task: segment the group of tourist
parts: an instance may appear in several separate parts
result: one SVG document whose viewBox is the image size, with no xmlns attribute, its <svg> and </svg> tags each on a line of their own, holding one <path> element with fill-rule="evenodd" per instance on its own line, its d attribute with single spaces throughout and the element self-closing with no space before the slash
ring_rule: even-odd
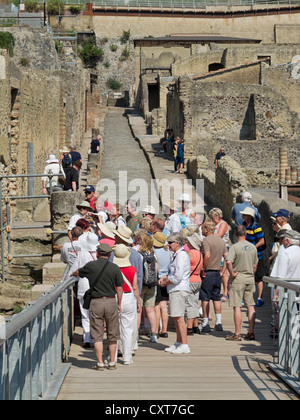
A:
<svg viewBox="0 0 300 420">
<path fill-rule="evenodd" d="M 151 342 L 156 343 L 158 339 L 168 337 L 168 326 L 169 316 L 173 319 L 176 330 L 176 342 L 164 351 L 174 354 L 190 354 L 188 337 L 195 334 L 209 334 L 211 330 L 210 321 L 212 317 L 210 306 L 212 300 L 215 314 L 215 331 L 223 331 L 222 320 L 222 302 L 228 301 L 234 312 L 235 332 L 225 338 L 229 341 L 241 341 L 242 305 L 248 309 L 249 330 L 244 339 L 255 340 L 255 307 L 263 307 L 263 276 L 269 273 L 263 254 L 266 247 L 265 237 L 259 222 L 261 218 L 249 192 L 244 192 L 239 203 L 233 207 L 234 235 L 232 243 L 229 238 L 229 226 L 223 219 L 222 209 L 212 208 L 208 214 L 190 209 L 190 196 L 182 193 L 177 202 L 171 201 L 163 205 L 164 217 L 156 217 L 156 211 L 150 204 L 138 213 L 135 200 L 129 199 L 123 207 L 118 204 L 113 205 L 97 197 L 94 186 L 87 186 L 85 190 L 86 200 L 77 206 L 78 212 L 71 219 L 68 229 L 71 242 L 65 245 L 62 251 L 62 260 L 71 266 L 70 274 L 78 277 L 78 296 L 82 318 L 84 348 L 94 345 L 97 358 L 96 370 L 103 370 L 105 365 L 103 358 L 103 336 L 106 327 L 110 355 L 107 365 L 109 369 L 116 369 L 117 353 L 122 354 L 125 366 L 133 363 L 132 356 L 138 348 L 139 336 L 147 331 Z M 270 260 L 271 274 L 277 277 L 300 276 L 300 251 L 299 242 L 299 233 L 294 231 L 288 223 L 289 214 L 287 210 L 281 209 L 271 217 L 276 236 Z M 84 293 L 92 288 L 91 309 L 84 309 Z M 203 323 L 199 329 L 200 314 Z M 254 302 L 255 291 L 259 298 Z"/>
<path fill-rule="evenodd" d="M 80 172 L 82 165 L 82 158 L 75 145 L 71 145 L 69 148 L 65 147 L 59 151 L 60 155 L 58 160 L 54 154 L 50 154 L 48 159 L 46 162 L 47 164 L 44 169 L 44 177 L 42 177 L 42 188 L 45 195 L 49 194 L 53 191 L 79 191 L 79 182 Z M 102 138 L 99 134 L 97 138 L 92 140 L 90 147 L 90 153 L 98 153 L 100 149 L 100 142 Z M 49 175 L 53 175 L 50 179 Z"/>
</svg>

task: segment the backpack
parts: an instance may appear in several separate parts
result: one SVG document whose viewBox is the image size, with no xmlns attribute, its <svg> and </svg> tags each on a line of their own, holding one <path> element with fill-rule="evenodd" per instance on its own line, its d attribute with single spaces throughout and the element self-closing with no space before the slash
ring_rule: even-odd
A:
<svg viewBox="0 0 300 420">
<path fill-rule="evenodd" d="M 65 167 L 70 166 L 72 162 L 72 160 L 70 156 L 71 155 L 66 155 L 68 154 L 64 155 L 63 159 L 62 160 L 62 165 Z"/>
<path fill-rule="evenodd" d="M 143 284 L 149 287 L 149 288 L 157 286 L 158 282 L 158 274 L 157 270 L 158 268 L 158 264 L 153 251 L 149 254 L 141 253 L 141 254 L 143 258 L 143 272 L 144 270 L 143 279 Z"/>
</svg>

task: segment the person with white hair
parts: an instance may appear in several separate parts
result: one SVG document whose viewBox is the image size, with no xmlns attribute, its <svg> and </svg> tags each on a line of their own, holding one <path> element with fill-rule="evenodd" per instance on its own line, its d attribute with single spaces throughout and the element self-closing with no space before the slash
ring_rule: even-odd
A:
<svg viewBox="0 0 300 420">
<path fill-rule="evenodd" d="M 261 220 L 261 216 L 257 208 L 253 205 L 253 201 L 251 193 L 247 192 L 243 192 L 241 195 L 241 202 L 238 202 L 233 206 L 232 213 L 231 217 L 234 222 L 235 226 L 238 226 L 243 224 L 243 220 L 240 212 L 245 210 L 245 208 L 250 207 L 254 209 L 255 211 L 255 218 L 258 222 Z"/>
<path fill-rule="evenodd" d="M 272 271 L 270 276 L 284 279 L 300 279 L 300 235 L 298 231 L 292 230 L 286 230 L 284 234 L 283 244 L 284 250 L 279 252 Z M 299 286 L 300 282 L 295 282 Z"/>
<path fill-rule="evenodd" d="M 73 273 L 85 266 L 89 262 L 98 260 L 96 254 L 98 244 L 98 236 L 91 232 L 83 239 L 79 242 L 80 248 L 75 259 L 70 269 L 70 272 Z M 90 332 L 90 323 L 89 310 L 83 308 L 84 300 L 84 295 L 86 291 L 90 288 L 88 280 L 85 276 L 82 278 L 78 277 L 77 298 L 78 298 L 82 321 L 83 333 L 83 348 L 90 348 L 92 342 Z"/>
</svg>

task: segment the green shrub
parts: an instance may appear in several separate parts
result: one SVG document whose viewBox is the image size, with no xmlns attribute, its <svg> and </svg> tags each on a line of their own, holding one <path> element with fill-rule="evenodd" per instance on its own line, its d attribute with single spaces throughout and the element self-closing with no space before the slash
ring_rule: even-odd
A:
<svg viewBox="0 0 300 420">
<path fill-rule="evenodd" d="M 72 4 L 69 8 L 70 11 L 72 15 L 78 15 L 82 10 L 82 6 L 75 6 L 73 5 L 72 7 Z"/>
<path fill-rule="evenodd" d="M 14 38 L 12 34 L 8 32 L 0 32 L 0 48 L 5 49 L 6 49 L 9 55 L 12 56 L 13 54 L 13 50 L 15 43 L 15 42 Z"/>
<path fill-rule="evenodd" d="M 103 50 L 96 45 L 95 37 L 93 37 L 88 40 L 84 41 L 79 49 L 78 55 L 82 60 L 86 67 L 95 67 L 99 61 L 103 61 L 104 54 Z"/>
<path fill-rule="evenodd" d="M 24 67 L 28 67 L 29 65 L 29 60 L 26 58 L 21 58 L 20 60 L 20 64 Z"/>
<path fill-rule="evenodd" d="M 110 49 L 112 52 L 116 52 L 118 48 L 118 46 L 114 44 L 112 44 L 110 45 Z"/>
<path fill-rule="evenodd" d="M 130 51 L 128 47 L 125 47 L 123 50 L 121 55 L 119 59 L 120 61 L 124 61 L 128 59 L 130 56 Z"/>
<path fill-rule="evenodd" d="M 123 30 L 123 34 L 120 38 L 121 43 L 123 44 L 127 43 L 130 39 L 130 34 L 131 36 L 130 29 L 127 31 Z"/>
<path fill-rule="evenodd" d="M 113 90 L 120 90 L 122 86 L 122 83 L 118 81 L 118 80 L 111 77 L 107 80 L 106 85 L 107 87 Z"/>
<path fill-rule="evenodd" d="M 25 5 L 26 11 L 30 13 L 35 12 L 39 12 L 40 8 L 40 7 L 37 0 L 25 0 Z"/>
<path fill-rule="evenodd" d="M 47 6 L 47 10 L 49 15 L 56 15 L 63 14 L 64 12 L 65 6 L 65 2 L 62 0 L 49 0 Z"/>
</svg>

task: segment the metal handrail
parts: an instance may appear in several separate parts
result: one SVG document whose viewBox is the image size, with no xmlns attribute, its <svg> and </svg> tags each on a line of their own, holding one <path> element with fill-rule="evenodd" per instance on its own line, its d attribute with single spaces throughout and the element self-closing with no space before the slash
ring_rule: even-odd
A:
<svg viewBox="0 0 300 420">
<path fill-rule="evenodd" d="M 270 364 L 269 367 L 296 392 L 300 395 L 300 310 L 299 306 L 300 298 L 300 279 L 281 279 L 273 277 L 264 277 L 263 281 L 269 285 L 274 286 L 278 291 L 277 312 L 279 316 L 278 323 L 278 361 Z"/>
<path fill-rule="evenodd" d="M 7 320 L 0 328 L 0 400 L 35 400 L 47 397 L 47 394 L 59 376 L 60 371 L 65 371 L 63 362 L 67 361 L 70 349 L 73 332 L 73 296 L 72 287 L 77 278 L 69 277 L 69 266 L 65 271 L 60 284 L 55 286 L 41 298 L 30 304 L 20 313 Z M 60 378 L 61 383 L 64 378 Z"/>
</svg>

